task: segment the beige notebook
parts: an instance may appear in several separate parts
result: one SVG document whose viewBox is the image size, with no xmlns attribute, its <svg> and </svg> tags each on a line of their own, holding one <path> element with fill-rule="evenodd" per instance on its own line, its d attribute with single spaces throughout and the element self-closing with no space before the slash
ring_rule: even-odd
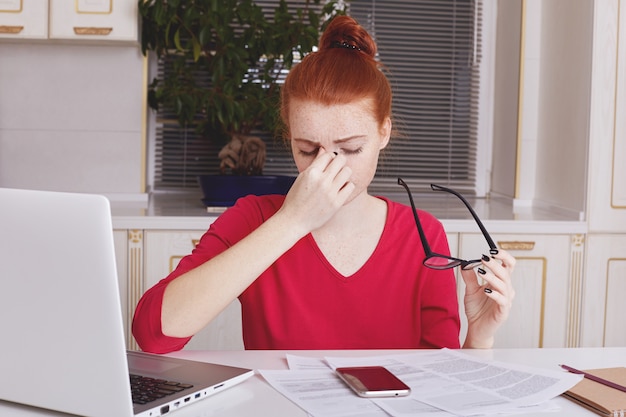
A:
<svg viewBox="0 0 626 417">
<path fill-rule="evenodd" d="M 626 393 L 619 390 L 594 381 L 584 377 L 580 382 L 568 391 L 562 394 L 567 398 L 591 410 L 600 415 L 607 416 L 619 416 L 626 412 Z M 609 368 L 585 370 L 585 372 L 626 387 L 626 367 L 614 367 Z"/>
</svg>

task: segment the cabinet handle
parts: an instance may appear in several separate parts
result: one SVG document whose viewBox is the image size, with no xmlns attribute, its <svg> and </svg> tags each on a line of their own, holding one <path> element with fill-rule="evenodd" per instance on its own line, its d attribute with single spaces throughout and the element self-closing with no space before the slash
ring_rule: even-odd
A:
<svg viewBox="0 0 626 417">
<path fill-rule="evenodd" d="M 112 32 L 113 28 L 111 27 L 74 27 L 74 33 L 77 35 L 108 35 Z"/>
<path fill-rule="evenodd" d="M 1 25 L 0 28 L 0 33 L 5 34 L 16 34 L 20 33 L 23 30 L 24 26 L 9 26 Z"/>
<path fill-rule="evenodd" d="M 531 241 L 499 241 L 498 244 L 499 247 L 505 250 L 520 250 L 529 251 L 534 249 L 535 242 Z"/>
</svg>

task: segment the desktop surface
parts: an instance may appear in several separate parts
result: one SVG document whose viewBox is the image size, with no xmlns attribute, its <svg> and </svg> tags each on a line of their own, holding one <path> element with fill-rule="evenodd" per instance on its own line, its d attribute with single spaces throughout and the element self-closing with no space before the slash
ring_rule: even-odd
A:
<svg viewBox="0 0 626 417">
<path fill-rule="evenodd" d="M 273 388 L 260 375 L 256 374 L 241 384 L 182 409 L 172 412 L 171 416 L 188 417 L 235 416 L 239 417 L 264 415 L 298 417 L 308 415 L 304 411 Z M 618 366 L 626 366 L 626 347 L 607 348 L 553 348 L 531 349 L 464 350 L 463 353 L 482 358 L 555 370 L 564 363 L 579 369 L 600 368 Z M 168 356 L 257 369 L 287 369 L 286 354 L 320 358 L 326 356 L 345 356 L 349 357 L 387 355 L 398 353 L 421 352 L 402 350 L 294 351 L 177 351 Z M 514 415 L 527 417 L 578 416 L 596 416 L 591 412 L 562 397 L 550 400 L 561 408 L 557 412 L 540 412 Z M 0 401 L 0 416 L 9 415 L 19 417 L 65 416 L 62 414 Z"/>
</svg>

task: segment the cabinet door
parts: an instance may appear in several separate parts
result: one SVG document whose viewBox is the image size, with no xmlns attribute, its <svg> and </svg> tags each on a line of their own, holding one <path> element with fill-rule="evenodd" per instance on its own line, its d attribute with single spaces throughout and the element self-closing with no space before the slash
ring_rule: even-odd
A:
<svg viewBox="0 0 626 417">
<path fill-rule="evenodd" d="M 180 259 L 191 252 L 204 232 L 199 231 L 195 232 L 181 231 L 146 231 L 144 244 L 145 252 L 145 289 L 149 288 L 165 277 L 177 266 Z M 186 349 L 206 350 L 234 350 L 243 349 L 241 317 L 241 309 L 239 301 L 235 300 L 215 319 L 206 327 L 194 336 L 191 341 L 187 344 Z"/>
<path fill-rule="evenodd" d="M 46 39 L 48 36 L 48 0 L 4 0 L 0 2 L 0 38 L 13 39 Z"/>
<path fill-rule="evenodd" d="M 589 147 L 588 151 L 589 159 L 587 187 L 587 214 L 590 233 L 626 233 L 626 165 L 624 161 L 626 157 L 626 29 L 626 8 L 624 2 L 612 1 L 596 1 L 594 7 L 594 25 L 603 29 L 594 31 L 593 42 L 593 59 L 590 71 L 592 83 L 590 93 Z"/>
<path fill-rule="evenodd" d="M 125 41 L 138 41 L 138 13 L 136 0 L 78 0 L 74 1 L 60 0 L 50 0 L 50 21 L 49 38 L 54 39 L 71 39 Z"/>
<path fill-rule="evenodd" d="M 127 342 L 129 339 L 129 309 L 125 307 L 128 306 L 128 275 L 127 271 L 128 259 L 128 234 L 127 230 L 114 230 L 114 241 L 116 261 L 118 281 L 124 326 L 125 335 Z"/>
<path fill-rule="evenodd" d="M 626 235 L 588 235 L 583 312 L 583 346 L 593 347 L 606 346 L 626 346 L 626 328 L 624 324 L 624 300 L 626 296 Z"/>
<path fill-rule="evenodd" d="M 570 319 L 569 314 L 576 311 L 569 297 L 571 284 L 578 282 L 578 275 L 575 280 L 571 278 L 572 244 L 572 237 L 568 235 L 492 235 L 498 246 L 506 250 L 516 257 L 517 263 L 512 279 L 516 294 L 509 318 L 496 334 L 495 347 L 506 348 L 564 347 L 570 345 L 570 333 L 576 334 L 576 329 L 571 328 L 572 323 L 577 324 L 576 319 Z M 467 259 L 480 257 L 485 247 L 484 237 L 479 234 L 461 234 L 459 246 L 461 258 Z M 461 337 L 462 343 L 467 331 L 467 323 L 464 311 L 463 299 L 465 286 L 459 273 L 458 286 L 462 326 Z"/>
</svg>

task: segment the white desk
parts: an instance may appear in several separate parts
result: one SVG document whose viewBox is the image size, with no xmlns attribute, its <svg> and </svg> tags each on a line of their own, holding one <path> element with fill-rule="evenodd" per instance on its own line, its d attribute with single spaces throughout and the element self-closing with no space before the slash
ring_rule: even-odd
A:
<svg viewBox="0 0 626 417">
<path fill-rule="evenodd" d="M 255 376 L 230 389 L 192 405 L 172 413 L 175 417 L 209 417 L 213 416 L 228 417 L 263 416 L 284 417 L 306 417 L 306 413 L 271 387 L 260 375 Z M 626 347 L 620 348 L 528 349 L 464 350 L 464 353 L 496 360 L 553 369 L 558 369 L 558 364 L 564 363 L 580 369 L 626 366 Z M 200 361 L 212 362 L 255 369 L 287 369 L 284 351 L 182 351 L 169 355 L 176 357 Z M 0 401 L 0 416 L 13 416 L 20 417 L 61 416 L 62 414 L 21 406 Z M 561 407 L 561 411 L 556 413 L 515 414 L 518 416 L 535 416 L 550 417 L 558 415 L 577 417 L 596 415 L 562 397 L 552 400 Z M 313 357 L 334 356 L 370 356 L 395 352 L 404 353 L 408 351 L 290 351 L 294 354 Z"/>
</svg>

